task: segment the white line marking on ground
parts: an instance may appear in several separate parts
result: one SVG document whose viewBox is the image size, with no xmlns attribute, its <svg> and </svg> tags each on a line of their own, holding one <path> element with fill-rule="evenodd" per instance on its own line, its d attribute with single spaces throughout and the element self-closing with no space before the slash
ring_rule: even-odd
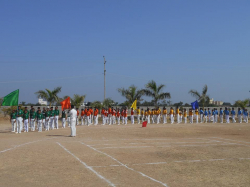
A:
<svg viewBox="0 0 250 187">
<path fill-rule="evenodd" d="M 212 138 L 225 140 L 229 141 L 233 141 L 237 142 L 250 144 L 250 142 L 241 141 L 230 139 L 221 138 L 217 137 L 210 137 Z"/>
<path fill-rule="evenodd" d="M 134 144 L 132 145 L 141 144 L 187 144 L 191 143 L 196 144 L 207 144 L 216 142 L 220 142 L 215 140 L 211 140 L 207 142 L 152 142 L 148 143 L 150 142 L 144 143 L 146 142 L 138 143 L 121 143 L 124 144 Z M 90 146 L 108 145 L 121 145 L 119 144 L 93 144 L 91 145 Z"/>
<path fill-rule="evenodd" d="M 186 163 L 201 162 L 209 162 L 220 161 L 235 160 L 250 160 L 250 158 L 224 158 L 220 159 L 211 159 L 205 160 L 207 159 L 197 160 L 185 160 L 175 161 L 163 162 L 147 163 L 131 164 L 125 164 L 128 165 L 157 165 L 164 164 L 179 163 Z M 123 165 L 110 165 L 108 166 L 90 166 L 93 167 L 99 168 L 104 167 L 119 167 Z"/>
<path fill-rule="evenodd" d="M 179 138 L 177 139 L 171 138 L 167 139 L 112 139 L 108 140 L 104 139 L 92 140 L 83 140 L 87 142 L 99 141 L 103 141 L 101 142 L 106 141 L 122 141 L 127 140 L 131 141 L 138 140 L 144 141 L 145 140 L 149 140 L 153 141 L 158 140 L 164 140 L 162 141 L 168 140 L 172 140 L 187 139 L 205 139 L 203 138 Z M 81 139 L 80 137 L 79 139 Z"/>
<path fill-rule="evenodd" d="M 98 150 L 82 142 L 80 143 L 96 151 L 97 152 L 98 152 L 107 156 L 110 157 L 110 158 L 118 163 L 128 169 L 138 173 L 142 175 L 144 177 L 148 178 L 153 181 L 159 183 L 164 186 L 167 187 L 168 187 L 168 185 L 151 177 L 141 172 L 137 171 L 132 168 L 131 168 L 124 164 L 119 161 L 113 157 L 104 152 Z"/>
<path fill-rule="evenodd" d="M 62 145 L 58 142 L 57 143 L 58 145 L 62 147 L 62 148 L 76 159 L 88 169 L 97 175 L 97 176 L 105 181 L 111 186 L 115 187 L 115 185 L 107 179 L 94 170 L 93 168 L 89 166 L 84 162 L 81 160 L 67 149 Z"/>
<path fill-rule="evenodd" d="M 41 141 L 43 141 L 56 138 L 58 137 L 53 137 L 55 138 L 50 138 L 39 140 L 34 141 L 25 143 L 24 144 L 16 145 L 14 147 L 0 151 L 0 153 L 3 153 L 17 148 L 23 146 L 34 143 Z"/>
<path fill-rule="evenodd" d="M 201 145 L 195 144 L 197 145 L 174 145 L 158 146 L 132 146 L 116 147 L 109 147 L 95 148 L 99 150 L 102 149 L 122 149 L 137 148 L 153 147 L 157 148 L 170 147 L 205 147 L 214 146 L 229 145 L 237 145 L 237 143 L 230 143 L 224 142 L 226 143 L 218 144 L 213 144 Z"/>
</svg>

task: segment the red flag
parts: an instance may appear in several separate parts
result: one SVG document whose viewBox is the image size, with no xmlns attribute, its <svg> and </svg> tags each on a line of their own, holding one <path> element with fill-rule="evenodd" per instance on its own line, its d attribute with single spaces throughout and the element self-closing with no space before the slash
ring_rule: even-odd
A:
<svg viewBox="0 0 250 187">
<path fill-rule="evenodd" d="M 70 97 L 69 97 L 60 103 L 63 111 L 64 108 L 65 109 L 70 109 L 71 107 Z"/>
</svg>

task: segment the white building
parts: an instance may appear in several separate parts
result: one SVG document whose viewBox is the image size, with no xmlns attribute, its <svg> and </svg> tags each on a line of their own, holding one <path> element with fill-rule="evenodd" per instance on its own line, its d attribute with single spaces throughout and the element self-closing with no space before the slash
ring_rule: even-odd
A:
<svg viewBox="0 0 250 187">
<path fill-rule="evenodd" d="M 47 107 L 47 101 L 46 101 L 41 98 L 39 98 L 38 101 L 39 104 L 42 105 L 46 105 Z"/>
<path fill-rule="evenodd" d="M 210 98 L 209 104 L 214 104 L 219 106 L 223 105 L 223 102 L 221 101 L 214 101 L 213 97 L 211 100 Z"/>
</svg>

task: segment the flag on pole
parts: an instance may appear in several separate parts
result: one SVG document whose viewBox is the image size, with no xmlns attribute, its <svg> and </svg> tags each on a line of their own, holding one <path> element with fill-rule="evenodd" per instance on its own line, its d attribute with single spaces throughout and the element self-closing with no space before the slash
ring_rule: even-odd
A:
<svg viewBox="0 0 250 187">
<path fill-rule="evenodd" d="M 132 108 L 135 110 L 137 107 L 137 98 L 133 103 L 131 107 Z"/>
<path fill-rule="evenodd" d="M 191 103 L 192 109 L 193 110 L 198 109 L 199 108 L 199 104 L 197 100 L 195 102 Z"/>
<path fill-rule="evenodd" d="M 17 90 L 16 90 L 12 92 L 3 98 L 2 106 L 18 106 L 19 93 L 19 89 Z"/>
<path fill-rule="evenodd" d="M 63 111 L 64 108 L 65 109 L 70 109 L 71 107 L 70 97 L 67 98 L 61 102 L 60 103 Z"/>
</svg>

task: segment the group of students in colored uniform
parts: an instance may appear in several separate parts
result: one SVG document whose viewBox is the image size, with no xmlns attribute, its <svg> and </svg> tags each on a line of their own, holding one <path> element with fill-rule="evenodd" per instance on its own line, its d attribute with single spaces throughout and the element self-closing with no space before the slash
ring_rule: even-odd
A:
<svg viewBox="0 0 250 187">
<path fill-rule="evenodd" d="M 174 111 L 172 107 L 171 106 L 170 113 L 170 120 L 172 125 L 174 122 L 174 118 L 176 115 L 177 121 L 177 123 L 181 123 L 183 118 L 184 118 L 184 123 L 188 123 L 187 122 L 188 117 L 191 124 L 194 123 L 194 117 L 197 124 L 198 123 L 205 123 L 209 122 L 218 123 L 218 122 L 223 123 L 225 118 L 226 123 L 230 123 L 230 115 L 231 113 L 231 118 L 233 123 L 236 123 L 236 115 L 238 119 L 239 124 L 243 121 L 247 123 L 248 123 L 249 114 L 247 109 L 240 110 L 242 109 L 238 108 L 237 114 L 233 107 L 231 111 L 226 107 L 224 111 L 221 107 L 219 111 L 215 108 L 211 110 L 210 109 L 210 108 L 203 110 L 202 108 L 194 110 L 190 109 L 189 110 L 189 116 L 187 116 L 187 110 L 185 109 L 181 111 L 177 106 L 176 113 L 175 115 Z"/>
<path fill-rule="evenodd" d="M 24 132 L 29 132 L 29 128 L 32 131 L 38 130 L 38 132 L 42 132 L 43 127 L 45 131 L 49 131 L 51 129 L 58 129 L 59 127 L 58 121 L 59 119 L 59 112 L 58 107 L 53 108 L 53 107 L 49 108 L 49 106 L 46 110 L 45 106 L 42 111 L 39 106 L 37 111 L 36 112 L 32 105 L 30 110 L 28 110 L 26 106 L 24 110 L 23 111 L 19 105 L 18 110 L 13 110 L 10 115 L 10 121 L 12 125 L 12 132 L 21 133 L 23 129 Z M 66 115 L 65 111 L 62 111 L 62 123 L 64 129 L 65 127 L 65 119 Z M 36 122 L 37 124 L 37 129 L 36 126 Z"/>
<path fill-rule="evenodd" d="M 135 124 L 135 117 L 137 118 L 137 122 L 139 125 L 141 121 L 147 121 L 148 124 L 157 124 L 161 123 L 166 124 L 169 115 L 170 123 L 173 124 L 176 117 L 177 123 L 182 123 L 183 119 L 186 124 L 189 118 L 189 123 L 194 123 L 194 118 L 197 123 L 205 123 L 209 122 L 218 123 L 218 122 L 223 123 L 225 117 L 226 123 L 230 123 L 230 113 L 231 115 L 232 123 L 236 123 L 236 115 L 239 123 L 245 122 L 248 123 L 249 114 L 247 109 L 241 110 L 239 107 L 237 113 L 233 107 L 231 111 L 227 108 L 224 110 L 220 109 L 219 111 L 215 108 L 211 110 L 209 108 L 204 110 L 202 108 L 194 110 L 191 109 L 190 108 L 188 114 L 186 109 L 181 110 L 177 107 L 175 111 L 171 106 L 169 114 L 165 106 L 162 111 L 159 107 L 152 109 L 147 108 L 145 111 L 139 107 L 135 110 L 132 107 L 130 111 L 131 124 Z M 31 131 L 36 131 L 36 122 L 37 126 L 38 132 L 42 132 L 42 128 L 44 127 L 45 131 L 49 131 L 51 129 L 59 129 L 58 119 L 59 121 L 59 112 L 58 107 L 43 108 L 42 111 L 39 106 L 36 112 L 32 105 L 29 111 L 26 106 L 23 112 L 20 106 L 19 106 L 17 111 L 13 110 L 10 116 L 10 121 L 12 125 L 12 132 L 21 133 L 21 131 L 28 132 L 30 127 Z M 116 124 L 120 125 L 120 123 L 127 125 L 128 121 L 128 108 L 116 108 L 110 107 L 108 108 L 102 108 L 101 113 L 102 121 L 102 125 L 112 125 Z M 81 125 L 86 125 L 88 126 L 92 124 L 98 125 L 98 117 L 99 111 L 95 106 L 94 111 L 91 106 L 90 108 L 81 109 L 81 114 L 78 109 L 77 110 L 76 125 L 79 125 L 79 115 L 81 115 Z M 65 110 L 62 110 L 61 118 L 62 120 L 62 128 L 65 128 L 66 124 L 66 116 L 67 118 L 69 128 L 70 126 L 70 115 L 67 116 Z M 70 111 L 69 109 L 68 115 Z"/>
<path fill-rule="evenodd" d="M 81 125 L 86 125 L 88 126 L 93 124 L 96 125 L 98 124 L 98 115 L 99 111 L 95 106 L 94 111 L 91 106 L 90 108 L 81 109 L 81 113 L 80 113 L 78 108 L 76 108 L 77 114 L 76 126 L 77 125 L 79 125 L 79 115 L 81 115 Z M 70 127 L 70 116 L 68 116 L 67 120 L 69 124 Z"/>
</svg>

